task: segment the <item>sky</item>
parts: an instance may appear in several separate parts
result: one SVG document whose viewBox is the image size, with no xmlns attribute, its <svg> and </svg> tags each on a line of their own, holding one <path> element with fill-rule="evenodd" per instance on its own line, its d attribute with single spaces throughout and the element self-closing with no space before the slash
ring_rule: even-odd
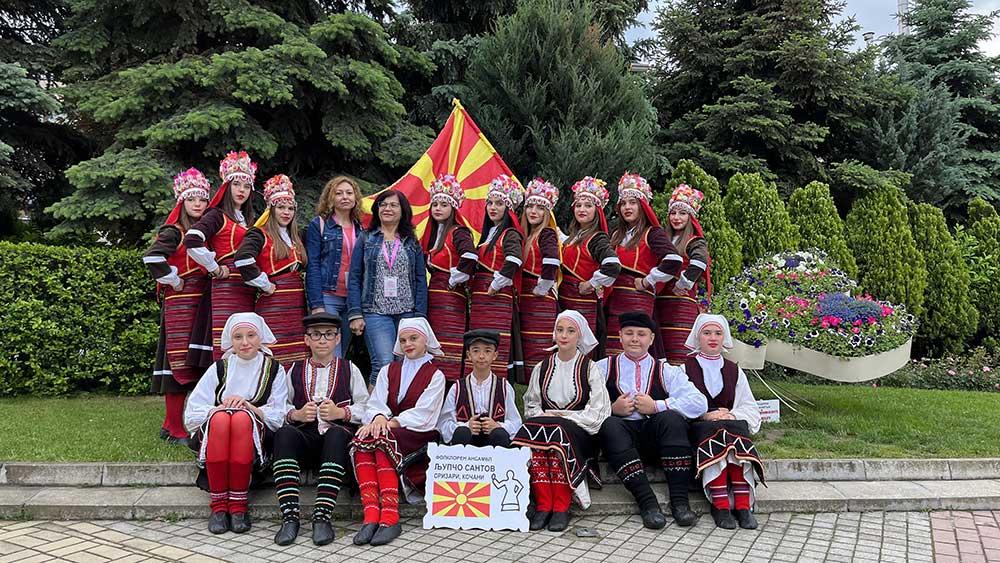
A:
<svg viewBox="0 0 1000 563">
<path fill-rule="evenodd" d="M 896 33 L 898 29 L 898 23 L 895 15 L 897 11 L 897 0 L 847 0 L 844 17 L 854 16 L 862 28 L 858 33 L 856 43 L 859 47 L 864 43 L 860 33 L 871 30 L 878 37 L 891 33 Z M 664 0 L 650 0 L 650 10 L 640 16 L 646 27 L 633 28 L 629 33 L 629 38 L 633 40 L 652 36 L 653 32 L 648 24 L 654 18 L 656 7 L 668 3 Z M 1000 0 L 973 0 L 973 12 L 985 14 L 995 10 L 1000 10 Z M 990 55 L 1000 55 L 1000 37 L 995 37 L 982 45 L 985 52 Z M 994 34 L 1000 34 L 1000 23 L 994 26 Z"/>
</svg>

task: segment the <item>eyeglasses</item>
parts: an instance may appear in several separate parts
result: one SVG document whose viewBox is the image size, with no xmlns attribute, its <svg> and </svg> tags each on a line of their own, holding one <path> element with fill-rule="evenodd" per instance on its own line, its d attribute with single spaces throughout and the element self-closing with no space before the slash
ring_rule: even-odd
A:
<svg viewBox="0 0 1000 563">
<path fill-rule="evenodd" d="M 380 209 L 397 209 L 401 208 L 400 202 L 382 202 L 378 205 Z"/>
<path fill-rule="evenodd" d="M 339 331 L 327 331 L 323 332 L 307 332 L 306 335 L 310 340 L 314 341 L 318 341 L 321 339 L 331 341 L 339 335 Z"/>
</svg>

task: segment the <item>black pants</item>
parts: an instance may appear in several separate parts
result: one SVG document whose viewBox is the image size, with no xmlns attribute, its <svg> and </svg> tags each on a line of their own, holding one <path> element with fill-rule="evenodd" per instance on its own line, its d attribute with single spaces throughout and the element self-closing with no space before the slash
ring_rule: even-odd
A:
<svg viewBox="0 0 1000 563">
<path fill-rule="evenodd" d="M 274 438 L 273 458 L 277 460 L 284 459 L 296 459 L 302 469 L 317 468 L 324 462 L 333 462 L 345 467 L 349 467 L 349 448 L 353 433 L 337 425 L 332 425 L 323 436 L 318 431 L 318 425 L 314 423 L 300 426 L 286 424 L 277 431 Z"/>
<path fill-rule="evenodd" d="M 688 437 L 688 421 L 677 412 L 668 410 L 640 420 L 627 420 L 613 415 L 605 420 L 598 434 L 598 438 L 607 457 L 610 466 L 618 475 L 628 490 L 636 497 L 641 510 L 653 509 L 657 504 L 643 467 L 643 459 L 658 459 L 665 473 L 672 504 L 687 503 L 688 484 L 692 453 Z"/>
<path fill-rule="evenodd" d="M 496 428 L 488 435 L 478 434 L 474 436 L 468 427 L 459 426 L 454 432 L 450 445 L 468 445 L 480 447 L 491 446 L 510 448 L 511 437 L 504 428 Z"/>
</svg>

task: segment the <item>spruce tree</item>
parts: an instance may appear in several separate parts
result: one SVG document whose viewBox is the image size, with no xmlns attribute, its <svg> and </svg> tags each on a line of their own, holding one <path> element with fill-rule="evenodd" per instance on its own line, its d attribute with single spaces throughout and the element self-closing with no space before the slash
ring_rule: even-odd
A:
<svg viewBox="0 0 1000 563">
<path fill-rule="evenodd" d="M 761 258 L 780 252 L 798 249 L 799 237 L 797 228 L 792 222 L 774 183 L 766 183 L 759 174 L 746 174 L 738 173 L 730 179 L 723 202 L 728 221 L 740 233 L 742 240 L 742 258 L 744 266 L 752 264 Z"/>
<path fill-rule="evenodd" d="M 925 203 L 909 205 L 911 232 L 927 266 L 928 284 L 925 293 L 925 311 L 921 317 L 916 342 L 919 353 L 933 355 L 959 353 L 963 351 L 965 342 L 976 332 L 979 316 L 976 306 L 972 303 L 971 280 L 969 268 L 947 226 L 944 215 L 940 209 Z"/>
<path fill-rule="evenodd" d="M 843 271 L 853 278 L 857 276 L 857 266 L 854 257 L 848 249 L 844 234 L 844 225 L 838 213 L 827 184 L 814 181 L 792 192 L 788 205 L 788 212 L 792 220 L 797 226 L 801 238 L 800 247 L 805 248 L 814 247 L 824 251 L 834 260 Z"/>
</svg>

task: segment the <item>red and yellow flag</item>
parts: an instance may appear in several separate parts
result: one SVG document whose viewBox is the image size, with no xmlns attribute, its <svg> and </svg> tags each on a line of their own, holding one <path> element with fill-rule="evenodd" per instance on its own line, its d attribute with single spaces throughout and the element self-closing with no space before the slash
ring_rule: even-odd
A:
<svg viewBox="0 0 1000 563">
<path fill-rule="evenodd" d="M 474 239 L 478 242 L 485 212 L 485 198 L 490 182 L 501 173 L 516 179 L 510 169 L 476 125 L 458 99 L 453 99 L 454 108 L 443 128 L 436 139 L 424 154 L 403 177 L 387 188 L 398 190 L 406 196 L 413 209 L 413 220 L 418 240 L 422 239 L 429 220 L 430 195 L 428 187 L 440 174 L 453 174 L 461 185 L 467 198 L 460 209 L 460 222 L 473 231 Z M 370 216 L 372 204 L 378 193 L 364 198 L 361 208 L 366 216 Z"/>
<path fill-rule="evenodd" d="M 433 496 L 431 512 L 434 516 L 487 518 L 490 514 L 490 483 L 435 481 L 433 485 Z"/>
</svg>

